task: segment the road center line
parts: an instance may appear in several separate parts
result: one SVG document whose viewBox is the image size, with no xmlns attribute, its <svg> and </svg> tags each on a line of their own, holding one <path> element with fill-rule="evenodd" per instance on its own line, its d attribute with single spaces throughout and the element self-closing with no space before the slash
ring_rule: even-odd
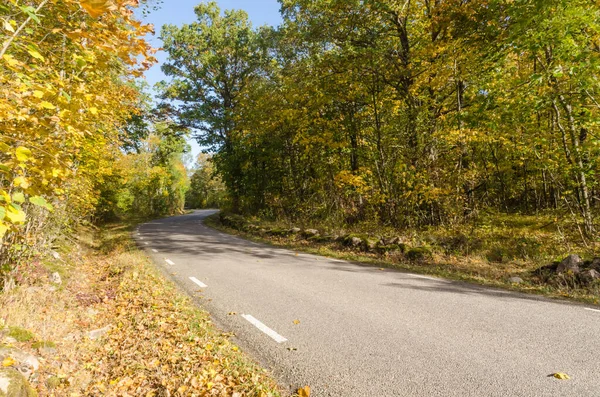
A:
<svg viewBox="0 0 600 397">
<path fill-rule="evenodd" d="M 243 314 L 242 317 L 259 329 L 261 331 L 270 337 L 278 343 L 282 343 L 287 341 L 287 339 L 280 335 L 270 328 L 252 316 L 248 314 Z"/>
<path fill-rule="evenodd" d="M 202 282 L 196 278 L 194 277 L 189 277 L 190 280 L 196 284 L 201 288 L 207 288 L 207 285 Z"/>
<path fill-rule="evenodd" d="M 600 312 L 600 310 L 596 309 L 589 308 L 585 308 L 585 310 L 596 312 Z"/>
<path fill-rule="evenodd" d="M 151 250 L 155 253 L 158 253 L 158 250 L 154 249 Z"/>
<path fill-rule="evenodd" d="M 169 259 L 165 259 L 166 263 L 173 266 L 174 265 L 176 264 Z"/>
<path fill-rule="evenodd" d="M 149 245 L 149 243 L 148 242 L 144 242 L 145 245 Z"/>
</svg>

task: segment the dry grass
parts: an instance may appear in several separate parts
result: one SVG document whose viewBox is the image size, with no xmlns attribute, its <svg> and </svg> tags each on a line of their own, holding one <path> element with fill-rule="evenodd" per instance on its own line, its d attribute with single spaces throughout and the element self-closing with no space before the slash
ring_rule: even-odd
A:
<svg viewBox="0 0 600 397">
<path fill-rule="evenodd" d="M 158 274 L 144 254 L 134 247 L 126 225 L 114 225 L 103 230 L 100 237 L 90 229 L 81 234 L 77 245 L 64 254 L 60 264 L 50 262 L 45 266 L 38 262 L 27 268 L 35 268 L 21 287 L 0 295 L 0 325 L 34 334 L 32 339 L 19 341 L 0 335 L 0 341 L 40 356 L 41 366 L 32 383 L 42 396 L 95 396 L 279 396 L 276 385 L 267 374 L 243 354 L 230 340 L 230 336 L 223 334 L 214 328 L 207 313 L 195 308 L 191 301 Z M 64 282 L 58 289 L 48 283 L 46 266 L 61 270 Z M 91 340 L 88 332 L 108 326 L 112 328 L 99 340 Z"/>
</svg>

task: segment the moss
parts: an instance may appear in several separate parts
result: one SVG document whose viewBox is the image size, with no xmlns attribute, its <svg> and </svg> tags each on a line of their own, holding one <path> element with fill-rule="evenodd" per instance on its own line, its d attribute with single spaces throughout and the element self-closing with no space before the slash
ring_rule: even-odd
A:
<svg viewBox="0 0 600 397">
<path fill-rule="evenodd" d="M 325 243 L 330 242 L 334 240 L 334 237 L 329 235 L 323 235 L 325 236 L 320 235 L 316 235 L 308 238 L 308 241 L 319 243 Z"/>
<path fill-rule="evenodd" d="M 45 348 L 56 348 L 56 344 L 54 342 L 50 341 L 37 341 L 39 342 L 35 342 L 32 344 L 32 348 L 36 349 Z"/>
<path fill-rule="evenodd" d="M 9 331 L 8 336 L 13 338 L 17 340 L 19 342 L 27 342 L 32 340 L 36 337 L 31 332 L 25 329 L 19 327 L 11 326 L 10 328 L 9 326 Z"/>
<path fill-rule="evenodd" d="M 409 249 L 406 253 L 406 258 L 412 261 L 417 261 L 427 259 L 432 257 L 432 251 L 430 247 L 426 246 L 419 246 L 421 247 L 416 247 Z"/>
<path fill-rule="evenodd" d="M 51 376 L 46 380 L 46 384 L 48 388 L 50 390 L 58 388 L 62 383 L 62 381 L 59 377 L 55 376 Z"/>
<path fill-rule="evenodd" d="M 268 231 L 268 234 L 272 236 L 285 237 L 289 235 L 290 231 L 285 229 L 279 228 L 275 228 Z"/>
</svg>

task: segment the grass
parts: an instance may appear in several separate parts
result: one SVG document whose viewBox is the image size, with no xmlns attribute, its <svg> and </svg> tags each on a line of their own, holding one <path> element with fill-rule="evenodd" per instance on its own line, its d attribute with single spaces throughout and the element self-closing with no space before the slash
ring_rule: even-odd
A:
<svg viewBox="0 0 600 397">
<path fill-rule="evenodd" d="M 26 282 L 18 288 L 0 295 L 0 346 L 9 345 L 42 357 L 41 366 L 32 384 L 41 395 L 109 395 L 176 396 L 193 395 L 280 396 L 278 387 L 268 374 L 242 352 L 227 335 L 215 328 L 208 313 L 197 308 L 190 299 L 162 276 L 143 252 L 137 249 L 130 237 L 133 224 L 115 223 L 98 230 L 92 227 L 80 230 L 76 244 L 70 242 L 61 247 L 62 258 L 44 272 L 38 272 L 25 278 Z M 61 289 L 50 285 L 47 277 L 50 271 L 57 271 L 59 266 L 65 275 Z M 88 332 L 109 326 L 111 330 L 98 340 L 90 340 Z M 5 336 L 11 336 L 17 342 L 10 342 Z M 7 325 L 8 332 L 1 331 Z"/>
<path fill-rule="evenodd" d="M 585 287 L 558 277 L 555 283 L 542 282 L 535 274 L 535 270 L 544 265 L 563 258 L 569 254 L 576 253 L 591 259 L 597 252 L 597 244 L 581 241 L 576 231 L 565 226 L 554 223 L 552 218 L 544 216 L 521 216 L 498 214 L 483 215 L 477 223 L 451 228 L 432 228 L 403 231 L 375 226 L 361 225 L 351 230 L 324 225 L 310 225 L 323 235 L 338 236 L 348 235 L 363 236 L 367 239 L 372 239 L 376 236 L 397 236 L 403 248 L 388 252 L 375 253 L 347 247 L 338 242 L 302 238 L 299 234 L 283 236 L 279 233 L 261 233 L 260 229 L 277 231 L 294 227 L 288 223 L 266 221 L 256 218 L 247 219 L 253 227 L 244 230 L 221 224 L 219 215 L 215 214 L 204 222 L 211 227 L 256 241 L 300 251 L 357 262 L 365 265 L 397 269 L 483 285 L 557 298 L 565 298 L 598 305 L 600 297 L 600 282 Z M 519 276 L 525 281 L 520 285 L 509 282 L 509 277 Z"/>
</svg>

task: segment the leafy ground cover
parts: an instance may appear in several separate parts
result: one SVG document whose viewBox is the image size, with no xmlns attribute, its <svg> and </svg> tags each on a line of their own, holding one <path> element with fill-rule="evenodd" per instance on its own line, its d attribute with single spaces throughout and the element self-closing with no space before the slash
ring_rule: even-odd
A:
<svg viewBox="0 0 600 397">
<path fill-rule="evenodd" d="M 213 326 L 208 313 L 196 308 L 189 299 L 163 278 L 130 238 L 130 229 L 127 225 L 116 224 L 100 230 L 89 229 L 79 234 L 78 240 L 69 242 L 69 250 L 64 246 L 51 261 L 35 260 L 23 274 L 29 274 L 28 280 L 20 280 L 20 287 L 0 295 L 0 349 L 18 349 L 38 357 L 40 365 L 31 378 L 31 383 L 40 395 L 57 396 L 265 396 L 280 396 L 276 383 L 232 343 L 230 334 L 222 333 Z M 51 283 L 48 278 L 54 270 L 60 274 L 61 282 Z M 12 360 L 6 360 L 4 366 L 18 365 Z"/>
<path fill-rule="evenodd" d="M 483 217 L 477 225 L 464 225 L 452 228 L 433 227 L 401 231 L 374 226 L 362 225 L 353 228 L 328 225 L 323 224 L 300 227 L 281 221 L 271 221 L 255 217 L 245 217 L 225 213 L 212 215 L 206 222 L 211 227 L 257 241 L 301 251 L 353 261 L 375 266 L 394 268 L 468 282 L 560 298 L 567 298 L 598 305 L 600 297 L 600 280 L 582 282 L 580 276 L 568 271 L 558 275 L 553 267 L 568 254 L 577 254 L 586 259 L 588 267 L 597 254 L 595 246 L 584 241 L 578 244 L 576 234 L 566 234 L 567 228 L 557 229 L 556 223 L 543 216 L 517 216 L 496 214 Z"/>
</svg>

